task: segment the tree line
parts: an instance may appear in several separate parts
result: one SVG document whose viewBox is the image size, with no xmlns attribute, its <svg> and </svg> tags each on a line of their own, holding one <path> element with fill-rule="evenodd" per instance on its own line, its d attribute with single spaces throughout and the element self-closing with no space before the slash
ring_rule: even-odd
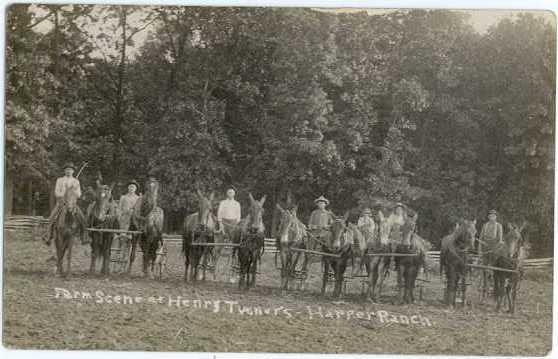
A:
<svg viewBox="0 0 558 359">
<path fill-rule="evenodd" d="M 107 181 L 122 186 L 131 177 L 141 181 L 151 174 L 162 182 L 161 204 L 167 215 L 167 229 L 178 230 L 186 213 L 196 211 L 196 188 L 222 193 L 229 184 L 235 186 L 242 204 L 250 191 L 257 197 L 267 194 L 271 206 L 288 198 L 299 205 L 299 217 L 306 219 L 318 195 L 328 196 L 336 213 L 366 206 L 377 207 L 400 200 L 419 212 L 419 233 L 436 244 L 460 217 L 484 219 L 489 208 L 498 209 L 502 222 L 528 220 L 527 234 L 536 252 L 551 251 L 553 236 L 555 65 L 555 24 L 529 13 L 500 21 L 481 34 L 473 29 L 464 13 L 439 10 L 409 10 L 373 15 L 363 12 L 335 13 L 299 8 L 163 7 L 13 4 L 8 8 L 6 62 L 6 209 L 11 211 L 14 200 L 52 193 L 52 184 L 65 161 L 89 162 L 80 177 L 83 186 L 92 186 L 98 170 Z M 266 220 L 271 226 L 273 210 L 267 210 Z"/>
</svg>

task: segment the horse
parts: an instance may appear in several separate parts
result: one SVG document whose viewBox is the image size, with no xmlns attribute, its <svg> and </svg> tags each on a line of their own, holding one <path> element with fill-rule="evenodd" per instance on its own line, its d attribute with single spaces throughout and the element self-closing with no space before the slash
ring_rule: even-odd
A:
<svg viewBox="0 0 558 359">
<path fill-rule="evenodd" d="M 213 243 L 215 231 L 216 219 L 211 212 L 212 204 L 214 197 L 214 192 L 208 198 L 199 190 L 196 191 L 198 197 L 199 207 L 198 212 L 188 215 L 185 219 L 183 230 L 183 235 L 182 252 L 185 257 L 185 269 L 184 280 L 188 282 L 188 272 L 190 267 L 190 280 L 197 281 L 199 265 L 203 258 L 203 273 L 202 280 L 206 279 L 206 269 L 209 258 L 212 252 L 212 248 L 207 246 L 196 246 L 191 244 L 198 243 Z"/>
<path fill-rule="evenodd" d="M 335 283 L 333 297 L 340 297 L 343 285 L 344 275 L 348 261 L 352 256 L 352 251 L 354 236 L 359 234 L 356 226 L 347 226 L 348 213 L 343 217 L 335 217 L 330 228 L 330 235 L 325 237 L 325 241 L 322 245 L 322 252 L 332 255 L 322 255 L 323 273 L 321 294 L 324 295 L 328 280 L 330 266 L 334 272 Z"/>
<path fill-rule="evenodd" d="M 367 237 L 366 243 L 366 249 L 364 261 L 368 276 L 368 289 L 365 294 L 367 298 L 377 301 L 380 296 L 384 280 L 389 270 L 391 257 L 387 256 L 368 256 L 368 254 L 381 253 L 387 253 L 391 252 L 391 248 L 389 240 L 390 227 L 389 222 L 380 210 L 377 216 L 379 220 L 376 233 L 370 234 L 364 233 L 365 237 Z"/>
<path fill-rule="evenodd" d="M 280 255 L 281 263 L 281 290 L 287 290 L 288 288 L 289 279 L 293 276 L 297 263 L 300 257 L 301 253 L 299 252 L 294 255 L 290 248 L 305 248 L 305 241 L 307 238 L 307 232 L 306 227 L 297 217 L 296 212 L 297 208 L 295 207 L 289 210 L 285 210 L 278 204 L 276 206 L 280 213 L 276 244 Z"/>
<path fill-rule="evenodd" d="M 239 223 L 239 230 L 236 232 L 232 242 L 239 245 L 236 252 L 240 269 L 239 290 L 244 284 L 246 290 L 250 287 L 254 287 L 256 280 L 257 264 L 263 254 L 264 244 L 264 232 L 265 228 L 262 220 L 263 206 L 267 197 L 264 196 L 258 201 L 254 199 L 251 193 L 249 193 L 250 205 L 248 216 Z"/>
<path fill-rule="evenodd" d="M 461 220 L 457 225 L 453 232 L 442 239 L 441 243 L 440 260 L 440 276 L 442 276 L 445 269 L 446 281 L 446 288 L 444 296 L 444 304 L 455 307 L 457 288 L 461 279 L 462 283 L 462 302 L 465 303 L 465 284 L 468 260 L 468 252 L 473 249 L 476 232 L 476 220 L 472 221 L 468 220 Z"/>
<path fill-rule="evenodd" d="M 417 216 L 411 218 L 407 218 L 401 227 L 402 239 L 400 243 L 395 243 L 395 253 L 408 254 L 408 256 L 401 256 L 395 257 L 395 265 L 397 272 L 397 279 L 399 295 L 399 301 L 402 303 L 411 304 L 415 301 L 414 294 L 415 283 L 420 269 L 424 264 L 426 253 L 426 245 L 424 240 L 415 233 L 416 223 Z"/>
<path fill-rule="evenodd" d="M 156 259 L 158 250 L 163 244 L 163 239 L 162 235 L 163 231 L 164 215 L 163 209 L 158 206 L 158 202 L 159 182 L 155 180 L 149 180 L 146 186 L 146 192 L 138 198 L 134 207 L 132 217 L 132 223 L 141 233 L 136 237 L 139 242 L 143 255 L 142 268 L 144 276 L 153 279 Z M 135 254 L 135 247 L 137 242 L 133 241 L 133 245 L 129 268 L 131 268 Z"/>
<path fill-rule="evenodd" d="M 519 227 L 509 222 L 508 227 L 508 232 L 504 237 L 504 242 L 502 245 L 503 253 L 498 253 L 496 260 L 492 265 L 505 269 L 511 270 L 515 272 L 507 272 L 496 270 L 493 271 L 494 285 L 494 295 L 496 302 L 496 311 L 499 311 L 502 303 L 507 301 L 508 305 L 508 312 L 513 313 L 515 309 L 515 302 L 519 285 L 522 275 L 522 268 L 523 260 L 527 258 L 528 253 L 527 246 L 524 241 L 522 234 L 525 224 Z"/>
<path fill-rule="evenodd" d="M 65 192 L 64 199 L 65 204 L 54 226 L 54 234 L 57 259 L 57 265 L 56 274 L 63 277 L 67 277 L 70 273 L 71 269 L 71 264 L 72 248 L 74 243 L 74 239 L 80 232 L 85 230 L 82 226 L 82 221 L 77 203 L 78 195 L 75 189 L 72 187 Z M 67 261 L 66 270 L 63 269 L 63 261 L 65 255 Z"/>
<path fill-rule="evenodd" d="M 88 206 L 87 215 L 88 228 L 103 229 L 119 229 L 117 218 L 116 208 L 112 202 L 112 186 L 110 187 L 97 182 L 97 188 L 95 192 L 95 201 Z M 108 275 L 110 271 L 111 253 L 111 249 L 114 233 L 107 232 L 91 231 L 91 252 L 90 273 L 96 272 L 96 263 L 102 259 L 101 270 L 101 275 Z"/>
</svg>

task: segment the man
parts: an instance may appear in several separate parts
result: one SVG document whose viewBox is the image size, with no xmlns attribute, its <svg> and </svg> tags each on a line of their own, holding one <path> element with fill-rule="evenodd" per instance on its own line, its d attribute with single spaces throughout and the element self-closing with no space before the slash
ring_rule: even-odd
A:
<svg viewBox="0 0 558 359">
<path fill-rule="evenodd" d="M 236 225 L 240 222 L 241 218 L 241 207 L 239 202 L 235 200 L 235 192 L 234 188 L 229 188 L 226 193 L 226 199 L 220 202 L 218 207 L 217 218 L 220 232 L 225 233 L 231 238 L 232 231 Z"/>
<path fill-rule="evenodd" d="M 357 225 L 361 232 L 365 233 L 374 234 L 376 229 L 376 225 L 374 219 L 371 217 L 372 213 L 370 208 L 365 208 L 362 213 L 362 215 L 358 220 Z"/>
<path fill-rule="evenodd" d="M 119 201 L 119 221 L 120 229 L 126 230 L 130 230 L 131 218 L 133 213 L 134 207 L 139 197 L 136 192 L 139 187 L 139 185 L 137 181 L 133 179 L 127 183 L 127 193 L 124 195 L 122 195 Z"/>
<path fill-rule="evenodd" d="M 318 236 L 323 236 L 324 232 L 329 230 L 329 228 L 333 221 L 333 217 L 330 211 L 326 210 L 326 208 L 330 202 L 323 196 L 321 196 L 313 201 L 317 207 L 311 214 L 309 221 L 309 229 L 313 232 Z"/>
<path fill-rule="evenodd" d="M 491 260 L 489 257 L 488 248 L 494 248 L 499 244 L 503 243 L 503 232 L 502 225 L 497 222 L 497 211 L 493 209 L 488 212 L 488 222 L 483 225 L 480 235 L 479 240 L 480 244 L 479 249 L 480 254 L 482 259 L 485 264 L 489 264 Z"/>
<path fill-rule="evenodd" d="M 43 239 L 48 246 L 51 243 L 56 222 L 64 207 L 64 197 L 68 189 L 73 188 L 79 199 L 81 196 L 81 188 L 79 180 L 73 177 L 75 166 L 71 163 L 64 164 L 64 176 L 57 179 L 54 192 L 56 200 L 56 203 L 49 217 L 49 223 L 47 233 Z M 84 241 L 85 231 L 85 218 L 78 206 L 78 215 L 82 223 L 83 229 L 81 235 L 82 242 Z"/>
<path fill-rule="evenodd" d="M 405 205 L 401 203 L 397 203 L 394 208 L 394 212 L 389 216 L 388 221 L 390 228 L 390 233 L 389 237 L 392 242 L 396 244 L 400 244 L 402 240 L 402 236 L 401 227 L 404 224 L 407 217 L 406 209 L 407 209 Z"/>
</svg>

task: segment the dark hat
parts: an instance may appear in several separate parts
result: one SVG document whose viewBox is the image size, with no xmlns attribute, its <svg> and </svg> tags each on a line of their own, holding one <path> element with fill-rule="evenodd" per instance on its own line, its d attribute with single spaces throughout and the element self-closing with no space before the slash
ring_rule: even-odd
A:
<svg viewBox="0 0 558 359">
<path fill-rule="evenodd" d="M 74 164 L 71 162 L 67 162 L 64 166 L 63 168 L 64 170 L 68 168 L 72 168 L 75 172 L 75 168 L 76 169 Z"/>
<path fill-rule="evenodd" d="M 135 185 L 138 190 L 139 188 L 139 183 L 134 179 L 131 180 L 126 183 L 126 187 L 133 184 L 134 185 Z"/>
<path fill-rule="evenodd" d="M 497 211 L 495 209 L 491 209 L 490 211 L 489 209 L 488 215 L 493 215 L 491 214 L 497 215 Z"/>
<path fill-rule="evenodd" d="M 328 199 L 326 199 L 323 195 L 318 198 L 314 200 L 314 203 L 323 202 L 327 204 L 325 205 L 329 205 L 329 203 L 330 203 Z"/>
</svg>

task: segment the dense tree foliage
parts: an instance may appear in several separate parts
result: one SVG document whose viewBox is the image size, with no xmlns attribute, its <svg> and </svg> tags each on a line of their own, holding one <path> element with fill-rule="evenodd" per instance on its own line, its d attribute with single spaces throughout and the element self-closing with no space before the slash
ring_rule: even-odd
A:
<svg viewBox="0 0 558 359">
<path fill-rule="evenodd" d="M 291 198 L 299 204 L 301 218 L 308 215 L 315 197 L 326 194 L 337 214 L 358 206 L 375 206 L 392 201 L 404 201 L 419 213 L 420 232 L 435 243 L 459 217 L 483 218 L 491 207 L 500 210 L 504 221 L 529 221 L 528 234 L 539 251 L 551 249 L 553 232 L 555 65 L 555 26 L 528 13 L 500 21 L 485 33 L 476 33 L 462 13 L 443 11 L 402 11 L 372 16 L 364 12 L 335 14 L 306 9 L 92 6 L 49 5 L 41 8 L 14 4 L 9 8 L 7 49 L 6 162 L 9 177 L 45 180 L 54 176 L 64 161 L 90 162 L 81 179 L 89 186 L 98 170 L 110 181 L 122 182 L 132 177 L 142 180 L 151 174 L 161 178 L 163 207 L 170 213 L 168 227 L 175 228 L 185 213 L 196 209 L 195 189 L 221 191 L 233 184 L 242 203 L 250 190 L 257 198 L 267 193 L 271 204 Z M 139 35 L 146 40 L 135 44 Z"/>
</svg>

